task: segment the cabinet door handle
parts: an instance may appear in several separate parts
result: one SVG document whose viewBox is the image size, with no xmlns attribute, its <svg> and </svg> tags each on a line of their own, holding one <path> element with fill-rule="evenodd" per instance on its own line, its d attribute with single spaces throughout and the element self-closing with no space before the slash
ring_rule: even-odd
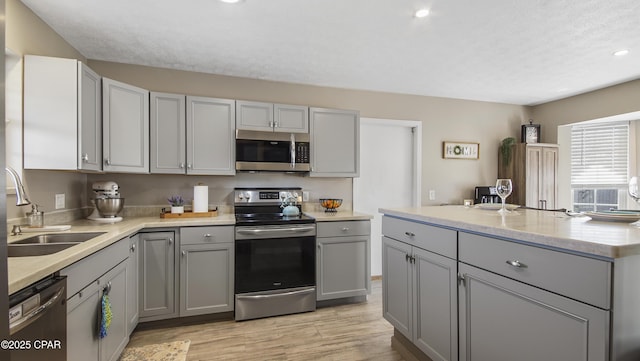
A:
<svg viewBox="0 0 640 361">
<path fill-rule="evenodd" d="M 188 163 L 187 166 L 188 169 L 191 169 L 192 168 L 192 164 L 190 163 Z"/>
<path fill-rule="evenodd" d="M 135 252 L 136 246 L 134 243 L 131 247 L 131 252 Z"/>
<path fill-rule="evenodd" d="M 169 238 L 168 241 L 170 245 L 173 244 L 173 239 L 171 238 Z"/>
<path fill-rule="evenodd" d="M 410 258 L 409 254 L 405 254 L 405 261 L 407 262 L 411 262 L 409 261 L 410 259 Z"/>
<path fill-rule="evenodd" d="M 85 152 L 82 156 L 82 161 L 84 162 L 88 162 L 89 158 L 88 154 L 86 153 Z"/>
<path fill-rule="evenodd" d="M 405 235 L 409 237 L 415 237 L 415 234 L 411 232 L 407 232 L 409 231 L 405 232 Z"/>
<path fill-rule="evenodd" d="M 526 268 L 529 267 L 525 264 L 517 260 L 507 260 L 506 263 L 516 268 Z"/>
<path fill-rule="evenodd" d="M 106 165 L 111 165 L 111 163 L 110 159 L 106 158 L 108 159 L 104 159 L 106 160 L 104 161 Z"/>
<path fill-rule="evenodd" d="M 186 256 L 186 251 L 183 250 L 181 253 L 183 257 Z"/>
<path fill-rule="evenodd" d="M 185 165 L 184 162 L 182 162 L 179 164 L 179 168 L 182 169 L 183 169 Z"/>
<path fill-rule="evenodd" d="M 109 281 L 106 286 L 103 290 L 103 293 L 108 295 L 110 293 L 112 286 L 111 282 Z"/>
</svg>

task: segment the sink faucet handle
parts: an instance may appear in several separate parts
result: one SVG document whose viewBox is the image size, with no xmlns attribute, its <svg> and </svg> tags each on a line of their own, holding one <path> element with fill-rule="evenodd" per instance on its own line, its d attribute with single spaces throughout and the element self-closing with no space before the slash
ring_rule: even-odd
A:
<svg viewBox="0 0 640 361">
<path fill-rule="evenodd" d="M 11 234 L 15 236 L 16 235 L 21 235 L 22 233 L 21 226 L 19 225 L 13 225 L 12 229 Z"/>
</svg>

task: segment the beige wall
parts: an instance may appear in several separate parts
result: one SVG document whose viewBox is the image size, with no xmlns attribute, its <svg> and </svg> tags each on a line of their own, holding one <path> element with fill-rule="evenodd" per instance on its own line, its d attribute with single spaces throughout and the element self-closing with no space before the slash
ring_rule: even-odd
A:
<svg viewBox="0 0 640 361">
<path fill-rule="evenodd" d="M 44 55 L 79 59 L 85 61 L 84 57 L 35 15 L 20 0 L 6 0 L 6 32 L 5 36 L 6 46 L 19 56 L 26 54 Z M 72 209 L 86 203 L 86 194 L 84 190 L 86 182 L 86 176 L 78 173 L 50 172 L 42 171 L 25 171 L 23 175 L 24 182 L 32 202 L 40 205 L 42 210 L 49 212 L 53 210 L 55 204 L 54 197 L 55 193 L 66 193 L 67 208 Z M 24 213 L 30 210 L 30 206 L 22 207 L 15 207 L 15 195 L 7 195 L 7 219 L 23 217 Z M 13 104 L 13 108 L 22 109 L 22 105 Z M 12 106 L 7 104 L 8 109 Z"/>
<path fill-rule="evenodd" d="M 359 110 L 362 117 L 416 120 L 423 121 L 423 173 L 422 198 L 424 204 L 462 203 L 462 199 L 471 197 L 475 185 L 494 184 L 497 174 L 497 148 L 501 139 L 519 134 L 520 125 L 529 118 L 528 108 L 522 106 L 432 97 L 417 96 L 300 85 L 164 69 L 108 62 L 89 60 L 89 65 L 101 75 L 151 90 L 214 97 L 288 103 L 333 108 Z M 442 144 L 444 140 L 474 142 L 480 143 L 480 160 L 442 160 Z M 429 201 L 427 196 L 430 189 L 436 190 L 437 197 L 436 201 Z M 388 148 L 394 144 L 380 144 Z"/>
<path fill-rule="evenodd" d="M 143 87 L 151 90 L 236 99 L 241 99 L 359 110 L 362 117 L 418 120 L 423 122 L 423 175 L 422 198 L 424 204 L 461 203 L 462 199 L 471 197 L 474 185 L 494 184 L 497 173 L 497 150 L 500 140 L 508 136 L 518 136 L 520 124 L 530 118 L 529 108 L 522 106 L 441 98 L 339 89 L 274 82 L 88 60 L 88 64 L 101 75 Z M 186 197 L 194 182 L 203 181 L 212 186 L 212 203 L 221 202 L 234 186 L 283 184 L 288 185 L 300 185 L 311 191 L 312 199 L 328 196 L 339 196 L 351 201 L 351 179 L 315 179 L 285 175 L 245 174 L 234 177 L 202 177 L 134 175 L 117 174 L 111 175 L 87 175 L 76 173 L 37 171 L 25 171 L 25 182 L 33 200 L 47 211 L 53 210 L 55 193 L 66 193 L 68 208 L 83 206 L 91 194 L 88 189 L 92 180 L 113 179 L 122 184 L 128 205 L 155 205 L 163 201 L 168 192 L 184 192 Z M 86 59 L 63 40 L 18 0 L 7 0 L 7 46 L 20 55 L 33 54 Z M 480 160 L 443 160 L 441 146 L 446 141 L 480 142 Z M 20 217 L 23 210 L 9 205 L 8 218 Z M 438 198 L 434 201 L 428 201 L 428 190 L 435 190 Z M 380 144 L 385 148 L 394 144 Z"/>
<path fill-rule="evenodd" d="M 557 134 L 558 125 L 563 125 L 640 111 L 640 80 L 636 80 L 560 100 L 539 105 L 532 108 L 532 116 L 536 123 L 540 123 L 543 141 L 550 143 L 558 143 Z"/>
</svg>

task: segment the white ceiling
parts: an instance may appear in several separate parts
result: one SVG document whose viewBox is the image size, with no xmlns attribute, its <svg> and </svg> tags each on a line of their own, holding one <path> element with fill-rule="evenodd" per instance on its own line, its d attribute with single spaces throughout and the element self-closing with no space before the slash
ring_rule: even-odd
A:
<svg viewBox="0 0 640 361">
<path fill-rule="evenodd" d="M 21 0 L 87 58 L 277 81 L 344 88 L 533 105 L 640 78 L 640 1 L 634 0 L 246 0 L 232 6 L 216 0 L 108 0 Z M 412 14 L 421 7 L 428 7 L 432 13 L 422 20 Z M 613 57 L 612 52 L 628 48 L 631 52 L 625 57 Z"/>
</svg>

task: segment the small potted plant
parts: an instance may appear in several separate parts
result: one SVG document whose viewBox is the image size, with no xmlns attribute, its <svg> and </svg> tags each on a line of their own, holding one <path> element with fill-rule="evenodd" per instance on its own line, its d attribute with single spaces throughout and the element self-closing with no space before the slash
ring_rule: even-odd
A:
<svg viewBox="0 0 640 361">
<path fill-rule="evenodd" d="M 175 195 L 167 199 L 169 203 L 171 206 L 171 213 L 174 213 L 179 214 L 184 213 L 184 203 L 185 201 L 183 197 L 179 195 Z"/>
</svg>

